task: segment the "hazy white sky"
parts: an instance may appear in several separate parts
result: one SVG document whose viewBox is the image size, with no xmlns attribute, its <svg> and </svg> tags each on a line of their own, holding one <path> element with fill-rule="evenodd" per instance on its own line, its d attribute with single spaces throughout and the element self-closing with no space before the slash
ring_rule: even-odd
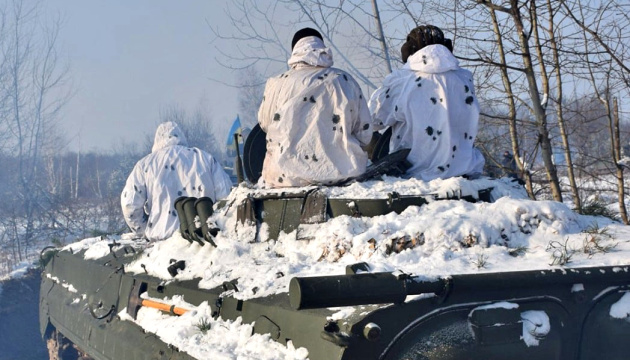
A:
<svg viewBox="0 0 630 360">
<path fill-rule="evenodd" d="M 45 3 L 46 11 L 60 13 L 64 20 L 59 39 L 59 53 L 66 55 L 70 63 L 70 75 L 74 85 L 75 94 L 64 109 L 63 124 L 71 141 L 71 149 L 92 150 L 108 150 L 121 143 L 121 139 L 127 141 L 144 140 L 145 134 L 152 134 L 156 127 L 160 108 L 176 104 L 193 111 L 201 102 L 209 109 L 221 133 L 226 132 L 237 113 L 237 90 L 209 79 L 214 78 L 233 83 L 237 75 L 218 65 L 214 59 L 216 52 L 208 22 L 223 30 L 230 26 L 223 12 L 225 0 L 190 0 L 184 1 L 150 0 L 132 1 L 119 0 L 97 1 L 71 0 L 57 0 Z"/>
</svg>

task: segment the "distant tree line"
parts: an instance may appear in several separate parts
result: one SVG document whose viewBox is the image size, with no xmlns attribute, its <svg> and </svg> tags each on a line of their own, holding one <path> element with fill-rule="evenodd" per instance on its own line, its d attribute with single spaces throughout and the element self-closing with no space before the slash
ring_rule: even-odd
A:
<svg viewBox="0 0 630 360">
<path fill-rule="evenodd" d="M 2 185 L 0 232 L 0 259 L 14 261 L 22 260 L 39 235 L 43 223 L 48 221 L 39 215 L 50 208 L 53 200 L 46 183 L 40 182 L 45 173 L 45 159 L 56 157 L 62 141 L 57 124 L 59 120 L 60 110 L 69 98 L 68 67 L 58 58 L 56 43 L 61 21 L 58 17 L 44 17 L 39 3 L 16 0 L 0 3 L 0 144 Z"/>
<path fill-rule="evenodd" d="M 152 134 L 148 134 L 142 146 L 127 144 L 120 146 L 116 152 L 91 152 L 61 151 L 39 157 L 35 166 L 38 170 L 31 179 L 30 196 L 34 203 L 34 208 L 28 213 L 24 206 L 18 168 L 20 158 L 11 154 L 0 154 L 0 200 L 0 271 L 8 269 L 20 261 L 29 260 L 44 246 L 51 244 L 59 246 L 82 238 L 112 234 L 120 234 L 128 230 L 120 209 L 120 195 L 126 180 L 136 162 L 151 151 L 153 140 Z M 171 107 L 161 113 L 161 121 L 177 121 L 189 140 L 189 145 L 206 149 L 213 148 L 218 159 L 221 160 L 223 149 L 217 144 L 211 131 L 211 121 L 200 115 L 190 115 L 176 107 Z"/>
<path fill-rule="evenodd" d="M 52 244 L 61 245 L 84 237 L 125 232 L 127 228 L 120 209 L 120 194 L 129 173 L 139 159 L 150 152 L 153 142 L 153 134 L 149 134 L 137 144 L 122 144 L 112 151 L 106 153 L 67 151 L 67 139 L 63 136 L 60 122 L 63 108 L 71 98 L 70 70 L 57 53 L 57 40 L 61 24 L 60 18 L 44 14 L 44 3 L 19 0 L 10 0 L 0 4 L 0 277 L 20 261 L 33 261 L 43 246 Z M 162 109 L 156 124 L 163 121 L 177 121 L 186 134 L 190 145 L 211 151 L 218 159 L 222 159 L 223 146 L 214 138 L 213 124 L 208 110 L 200 107 L 191 113 L 175 105 Z"/>
</svg>

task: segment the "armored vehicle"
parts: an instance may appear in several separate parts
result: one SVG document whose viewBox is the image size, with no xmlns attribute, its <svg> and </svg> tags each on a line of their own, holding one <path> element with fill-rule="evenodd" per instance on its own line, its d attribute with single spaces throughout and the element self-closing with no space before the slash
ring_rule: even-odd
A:
<svg viewBox="0 0 630 360">
<path fill-rule="evenodd" d="M 226 320 L 242 319 L 243 323 L 252 324 L 254 333 L 267 334 L 271 340 L 307 349 L 310 360 L 357 359 L 627 359 L 630 352 L 630 276 L 628 266 L 601 266 L 486 273 L 449 274 L 445 276 L 429 277 L 397 271 L 374 271 L 368 263 L 359 262 L 345 266 L 345 274 L 285 278 L 288 290 L 262 296 L 245 296 L 237 277 L 211 288 L 200 286 L 201 278 L 178 279 L 186 265 L 185 261 L 173 261 L 167 269 L 172 278 L 167 281 L 153 274 L 127 271 L 129 265 L 142 256 L 148 247 L 141 242 L 102 239 L 110 248 L 106 256 L 88 257 L 89 249 L 48 249 L 42 253 L 43 271 L 40 300 L 40 324 L 42 336 L 55 343 L 71 342 L 83 353 L 95 359 L 193 359 L 186 351 L 170 345 L 132 321 L 143 307 L 157 308 L 174 317 L 187 311 L 165 300 L 180 296 L 195 307 L 207 301 L 215 318 Z M 340 217 L 374 217 L 442 200 L 492 201 L 489 188 L 481 189 L 473 196 L 460 193 L 410 195 L 392 192 L 379 199 L 366 199 L 331 197 L 316 188 L 290 192 L 239 191 L 249 194 L 239 198 L 239 204 L 227 202 L 213 206 L 205 199 L 181 198 L 176 205 L 181 221 L 179 241 L 213 247 L 219 230 L 206 221 L 212 214 L 233 207 L 239 225 L 266 232 L 265 242 L 314 224 L 322 224 Z M 245 156 L 246 170 L 252 178 L 257 170 L 247 167 L 250 159 Z M 65 351 L 67 347 L 57 346 L 56 356 Z M 340 309 L 347 309 L 345 316 L 339 316 Z"/>
</svg>

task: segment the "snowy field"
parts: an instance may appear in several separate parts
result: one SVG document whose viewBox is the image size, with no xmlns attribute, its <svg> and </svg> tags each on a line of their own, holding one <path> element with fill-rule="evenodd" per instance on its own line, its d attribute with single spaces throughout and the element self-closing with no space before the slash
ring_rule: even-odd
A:
<svg viewBox="0 0 630 360">
<path fill-rule="evenodd" d="M 575 213 L 563 203 L 529 200 L 521 186 L 506 179 L 495 180 L 483 179 L 469 181 L 458 178 L 429 182 L 388 178 L 384 181 L 355 184 L 348 187 L 326 189 L 329 198 L 386 198 L 388 193 L 395 191 L 402 195 L 447 194 L 476 195 L 478 190 L 493 187 L 494 203 L 447 200 L 432 201 L 421 207 L 410 207 L 400 214 L 392 213 L 371 218 L 342 216 L 331 219 L 324 224 L 310 225 L 299 232 L 282 233 L 277 241 L 268 240 L 264 226 L 260 229 L 258 237 L 254 238 L 255 230 L 236 225 L 236 205 L 249 194 L 260 193 L 261 189 L 239 186 L 226 201 L 232 205 L 218 210 L 210 220 L 222 230 L 215 239 L 217 247 L 190 244 L 177 233 L 168 240 L 140 246 L 125 234 L 116 241 L 146 248 L 143 255 L 126 268 L 126 272 L 147 273 L 169 281 L 173 279 L 166 269 L 172 259 L 185 260 L 187 267 L 176 276 L 178 280 L 201 278 L 200 287 L 212 288 L 232 279 L 239 278 L 239 291 L 232 296 L 245 299 L 288 291 L 289 280 L 294 277 L 344 274 L 346 265 L 362 262 L 368 263 L 372 272 L 400 271 L 424 278 L 432 278 L 452 274 L 601 266 L 630 266 L 630 229 L 607 218 L 584 216 Z M 149 308 L 141 308 L 136 322 L 146 330 L 155 333 L 165 341 L 201 359 L 308 359 L 307 349 L 281 345 L 269 339 L 268 335 L 252 334 L 252 325 L 211 319 L 209 305 L 192 306 L 180 298 L 164 299 L 191 311 L 179 317 L 173 317 Z M 64 249 L 76 251 L 87 248 L 85 258 L 98 258 L 109 253 L 109 240 L 91 238 L 69 245 Z M 205 320 L 211 328 L 204 332 L 197 325 Z M 623 303 L 618 311 L 628 311 L 630 304 Z M 123 309 L 119 315 L 132 322 Z M 337 313 L 344 317 L 343 308 Z"/>
</svg>

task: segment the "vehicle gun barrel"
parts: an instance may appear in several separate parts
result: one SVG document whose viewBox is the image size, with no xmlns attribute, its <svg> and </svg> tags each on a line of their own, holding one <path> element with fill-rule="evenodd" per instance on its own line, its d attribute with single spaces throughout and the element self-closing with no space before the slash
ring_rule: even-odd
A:
<svg viewBox="0 0 630 360">
<path fill-rule="evenodd" d="M 630 269 L 626 267 L 612 266 L 604 266 L 595 271 L 589 268 L 555 269 L 474 274 L 459 274 L 428 280 L 422 280 L 416 276 L 386 272 L 331 276 L 307 277 L 295 277 L 291 279 L 289 288 L 290 304 L 295 310 L 332 307 L 404 302 L 407 295 L 417 295 L 431 293 L 442 295 L 457 291 L 461 293 L 476 291 L 503 291 L 511 289 L 539 288 L 546 285 L 579 284 L 585 282 L 607 281 L 612 284 L 624 285 L 628 283 Z"/>
<path fill-rule="evenodd" d="M 309 277 L 295 277 L 291 279 L 289 288 L 290 304 L 295 310 L 306 309 L 386 303 L 403 303 L 407 295 L 416 295 L 426 293 L 439 293 L 444 290 L 445 284 L 443 280 L 422 281 L 411 277 L 405 274 L 401 276 L 388 272 L 368 273 L 348 275 Z"/>
</svg>

